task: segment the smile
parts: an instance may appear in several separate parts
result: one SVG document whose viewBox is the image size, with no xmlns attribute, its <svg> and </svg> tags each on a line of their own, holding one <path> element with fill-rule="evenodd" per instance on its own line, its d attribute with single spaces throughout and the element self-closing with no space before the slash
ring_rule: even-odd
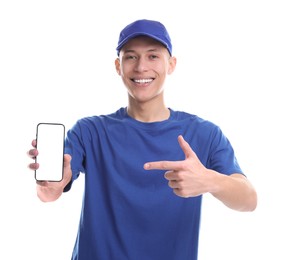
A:
<svg viewBox="0 0 290 260">
<path fill-rule="evenodd" d="M 149 79 L 133 79 L 134 82 L 140 84 L 144 84 L 152 82 L 154 80 L 151 78 Z"/>
</svg>

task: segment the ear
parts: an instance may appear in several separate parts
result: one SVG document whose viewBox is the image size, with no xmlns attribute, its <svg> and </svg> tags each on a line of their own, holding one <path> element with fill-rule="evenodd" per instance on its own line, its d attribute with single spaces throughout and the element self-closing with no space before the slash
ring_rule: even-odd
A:
<svg viewBox="0 0 290 260">
<path fill-rule="evenodd" d="M 169 64 L 168 73 L 169 75 L 173 73 L 175 69 L 177 60 L 176 57 L 172 56 L 172 58 L 171 56 L 169 60 Z"/>
<path fill-rule="evenodd" d="M 121 59 L 117 58 L 115 60 L 115 68 L 118 74 L 121 75 L 120 64 L 120 60 Z"/>
</svg>

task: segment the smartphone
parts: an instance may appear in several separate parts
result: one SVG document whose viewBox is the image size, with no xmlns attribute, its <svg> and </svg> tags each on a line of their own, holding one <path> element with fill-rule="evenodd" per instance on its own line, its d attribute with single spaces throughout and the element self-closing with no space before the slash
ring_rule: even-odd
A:
<svg viewBox="0 0 290 260">
<path fill-rule="evenodd" d="M 35 179 L 38 181 L 53 181 L 57 182 L 62 180 L 63 176 L 63 171 L 64 149 L 65 127 L 63 124 L 57 123 L 37 123 L 36 138 L 37 142 L 36 147 L 38 151 L 38 155 L 35 160 L 35 162 L 39 163 L 39 168 L 35 172 Z"/>
</svg>

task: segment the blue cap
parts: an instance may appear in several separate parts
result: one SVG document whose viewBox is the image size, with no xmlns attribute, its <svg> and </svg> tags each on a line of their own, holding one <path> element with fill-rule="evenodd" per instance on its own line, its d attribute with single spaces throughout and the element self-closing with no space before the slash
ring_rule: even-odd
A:
<svg viewBox="0 0 290 260">
<path fill-rule="evenodd" d="M 157 21 L 142 19 L 143 20 L 138 20 L 126 26 L 120 33 L 118 44 L 117 48 L 116 48 L 118 57 L 122 47 L 126 44 L 129 40 L 138 36 L 147 36 L 156 40 L 160 42 L 166 47 L 170 54 L 171 56 L 172 54 L 172 46 L 170 37 L 164 25 L 161 23 Z"/>
</svg>

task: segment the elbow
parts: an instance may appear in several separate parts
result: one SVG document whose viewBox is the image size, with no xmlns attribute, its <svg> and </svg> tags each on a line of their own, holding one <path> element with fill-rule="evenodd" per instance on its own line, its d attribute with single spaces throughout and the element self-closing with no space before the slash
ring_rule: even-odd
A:
<svg viewBox="0 0 290 260">
<path fill-rule="evenodd" d="M 239 211 L 248 212 L 252 212 L 256 210 L 258 204 L 258 200 L 256 191 L 254 189 L 249 196 L 248 194 L 248 197 L 245 203 L 244 202 L 240 209 L 238 209 Z"/>
<path fill-rule="evenodd" d="M 252 193 L 250 200 L 249 207 L 248 211 L 252 212 L 256 210 L 258 203 L 258 197 L 256 191 L 253 191 L 253 195 Z"/>
</svg>

